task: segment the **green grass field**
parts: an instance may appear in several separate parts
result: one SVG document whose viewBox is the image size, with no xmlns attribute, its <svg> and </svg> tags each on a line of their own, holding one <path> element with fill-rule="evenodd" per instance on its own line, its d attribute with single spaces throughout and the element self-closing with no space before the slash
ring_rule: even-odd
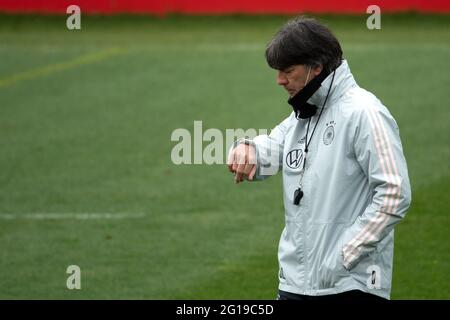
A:
<svg viewBox="0 0 450 320">
<path fill-rule="evenodd" d="M 261 183 L 235 185 L 224 165 L 174 165 L 171 161 L 171 132 L 178 127 L 193 130 L 194 120 L 203 120 L 203 128 L 272 128 L 290 113 L 285 94 L 275 83 L 275 72 L 266 66 L 263 53 L 265 45 L 287 17 L 169 17 L 165 19 L 146 17 L 82 17 L 82 31 L 67 31 L 64 17 L 1 16 L 0 28 L 0 299 L 274 299 L 277 288 L 277 245 L 284 221 L 280 175 Z M 409 15 L 382 16 L 382 31 L 368 31 L 365 16 L 320 17 L 337 34 L 358 84 L 373 92 L 387 105 L 399 124 L 413 190 L 413 203 L 405 220 L 397 227 L 392 299 L 450 299 L 449 191 L 450 55 L 450 16 Z M 73 263 L 81 268 L 81 290 L 68 290 L 66 268 Z M 85 213 L 123 214 L 122 219 L 75 219 L 74 215 Z"/>
</svg>

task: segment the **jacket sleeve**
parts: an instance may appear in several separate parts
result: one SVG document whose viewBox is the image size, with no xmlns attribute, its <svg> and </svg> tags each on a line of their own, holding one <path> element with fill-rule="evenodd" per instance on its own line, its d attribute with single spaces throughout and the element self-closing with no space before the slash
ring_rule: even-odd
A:
<svg viewBox="0 0 450 320">
<path fill-rule="evenodd" d="M 273 129 L 269 135 L 262 135 L 256 136 L 253 140 L 256 149 L 257 157 L 257 168 L 255 176 L 255 180 L 263 180 L 278 173 L 278 171 L 282 169 L 283 163 L 283 152 L 286 133 L 294 113 L 291 113 L 291 115 Z"/>
<path fill-rule="evenodd" d="M 356 158 L 368 180 L 372 195 L 371 201 L 363 213 L 356 220 L 349 230 L 350 240 L 344 244 L 342 251 L 344 267 L 350 271 L 360 260 L 376 249 L 378 243 L 383 240 L 404 217 L 411 201 L 411 193 L 406 162 L 404 157 L 397 124 L 387 109 L 383 106 L 369 106 L 361 111 L 355 121 L 354 149 Z"/>
</svg>

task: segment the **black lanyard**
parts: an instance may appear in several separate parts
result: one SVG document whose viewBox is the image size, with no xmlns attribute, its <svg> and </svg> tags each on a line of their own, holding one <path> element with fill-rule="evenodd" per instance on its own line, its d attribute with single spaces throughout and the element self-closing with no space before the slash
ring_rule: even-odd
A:
<svg viewBox="0 0 450 320">
<path fill-rule="evenodd" d="M 305 152 L 302 171 L 299 183 L 299 188 L 296 189 L 294 193 L 294 202 L 293 200 L 294 205 L 299 205 L 300 201 L 302 198 L 304 194 L 302 190 L 302 183 L 303 177 L 305 173 L 306 163 L 307 158 L 308 148 L 311 142 L 324 109 L 330 93 L 334 80 L 335 75 L 335 71 L 334 71 L 330 86 L 329 87 L 325 100 L 320 112 L 317 120 L 310 137 L 309 142 L 308 140 L 308 136 L 311 119 L 311 118 L 308 119 L 308 123 L 306 132 L 305 141 L 305 147 L 304 152 Z"/>
</svg>

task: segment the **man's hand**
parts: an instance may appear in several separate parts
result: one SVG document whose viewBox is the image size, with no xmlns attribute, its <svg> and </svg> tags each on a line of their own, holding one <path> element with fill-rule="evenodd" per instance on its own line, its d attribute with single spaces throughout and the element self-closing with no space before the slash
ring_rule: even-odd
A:
<svg viewBox="0 0 450 320">
<path fill-rule="evenodd" d="M 245 144 L 238 144 L 230 153 L 228 158 L 227 165 L 230 171 L 236 174 L 234 180 L 236 184 L 243 181 L 245 176 L 249 180 L 253 180 L 254 176 L 256 172 L 256 151 L 254 146 Z"/>
</svg>

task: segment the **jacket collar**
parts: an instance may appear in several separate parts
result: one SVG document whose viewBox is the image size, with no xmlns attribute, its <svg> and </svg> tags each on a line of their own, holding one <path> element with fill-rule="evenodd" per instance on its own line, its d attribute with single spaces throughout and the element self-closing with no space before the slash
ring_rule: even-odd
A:
<svg viewBox="0 0 450 320">
<path fill-rule="evenodd" d="M 356 86 L 356 83 L 346 60 L 342 60 L 341 65 L 337 68 L 331 90 L 328 98 L 327 105 L 331 105 L 335 102 L 345 93 L 352 87 Z M 308 103 L 315 105 L 320 108 L 322 108 L 332 80 L 333 76 L 333 71 L 322 83 L 320 87 L 311 97 L 308 101 Z"/>
</svg>

